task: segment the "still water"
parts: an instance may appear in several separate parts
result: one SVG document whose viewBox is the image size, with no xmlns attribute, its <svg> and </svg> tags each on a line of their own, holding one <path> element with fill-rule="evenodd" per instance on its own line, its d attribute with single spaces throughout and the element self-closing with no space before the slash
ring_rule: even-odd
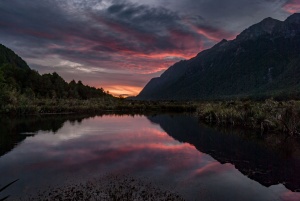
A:
<svg viewBox="0 0 300 201">
<path fill-rule="evenodd" d="M 300 200 L 300 171 L 300 148 L 297 141 L 276 136 L 272 137 L 228 130 L 223 131 L 200 124 L 194 116 L 175 114 L 161 114 L 163 115 L 135 116 L 124 115 L 82 116 L 75 117 L 67 116 L 57 116 L 35 117 L 23 119 L 0 119 L 0 188 L 12 181 L 19 179 L 18 181 L 0 193 L 0 199 L 7 195 L 11 195 L 8 200 L 16 200 L 44 189 L 61 186 L 71 182 L 80 182 L 112 173 L 145 179 L 163 188 L 170 189 L 187 200 L 273 200 L 293 201 Z"/>
</svg>

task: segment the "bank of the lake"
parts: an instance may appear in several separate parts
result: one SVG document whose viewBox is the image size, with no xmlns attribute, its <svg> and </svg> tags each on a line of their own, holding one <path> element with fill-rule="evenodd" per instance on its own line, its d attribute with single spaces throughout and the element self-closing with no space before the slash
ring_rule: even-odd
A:
<svg viewBox="0 0 300 201">
<path fill-rule="evenodd" d="M 85 114 L 90 114 L 101 113 L 110 111 L 115 112 L 136 113 L 153 111 L 160 112 L 195 112 L 197 108 L 198 103 L 194 102 L 186 103 L 188 102 L 164 101 L 131 101 L 123 99 L 113 97 L 109 98 L 105 97 L 106 98 L 97 98 L 85 100 L 75 99 L 22 99 L 13 104 L 1 105 L 0 108 L 0 113 L 4 114 L 8 114 L 18 116 L 22 115 L 43 114 L 60 114 L 64 113 Z"/>
<path fill-rule="evenodd" d="M 99 114 L 108 112 L 134 114 L 140 114 L 152 112 L 156 113 L 167 112 L 187 112 L 192 113 L 198 117 L 201 122 L 226 127 L 231 126 L 241 128 L 253 129 L 265 133 L 271 132 L 284 133 L 293 136 L 298 136 L 300 133 L 300 101 L 277 101 L 270 99 L 263 101 L 193 101 L 186 102 L 172 101 L 146 101 L 128 100 L 114 97 L 106 98 L 96 98 L 87 100 L 71 99 L 33 99 L 31 100 L 27 98 L 21 99 L 13 104 L 0 105 L 0 113 L 12 116 L 50 114 Z"/>
<path fill-rule="evenodd" d="M 207 123 L 225 127 L 230 126 L 257 130 L 263 133 L 273 132 L 280 133 L 284 133 L 291 136 L 299 136 L 300 132 L 300 102 L 291 100 L 292 101 L 275 101 L 271 99 L 262 102 L 248 101 L 237 101 L 217 102 L 205 103 L 197 105 L 197 110 L 196 114 L 200 120 Z"/>
</svg>

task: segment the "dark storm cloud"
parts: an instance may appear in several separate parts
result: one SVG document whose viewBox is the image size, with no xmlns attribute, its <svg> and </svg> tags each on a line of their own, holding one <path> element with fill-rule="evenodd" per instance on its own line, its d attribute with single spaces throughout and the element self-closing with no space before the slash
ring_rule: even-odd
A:
<svg viewBox="0 0 300 201">
<path fill-rule="evenodd" d="M 286 3 L 292 0 L 225 0 L 175 0 L 177 1 L 169 0 L 149 0 L 147 4 L 155 5 L 159 5 L 163 4 L 168 6 L 168 8 L 174 11 L 181 13 L 188 14 L 192 16 L 199 15 L 207 22 L 205 23 L 215 27 L 224 27 L 227 31 L 236 33 L 236 34 L 254 23 L 256 23 L 267 17 L 272 17 L 277 19 L 284 20 L 288 15 L 283 8 Z M 146 0 L 144 0 L 143 3 L 146 3 Z"/>
<path fill-rule="evenodd" d="M 191 40 L 195 43 L 194 47 L 200 48 L 201 36 L 196 33 L 183 23 L 182 18 L 175 13 L 163 8 L 151 8 L 148 6 L 144 6 L 129 3 L 125 4 L 118 4 L 110 6 L 105 12 L 99 12 L 90 14 L 93 20 L 103 25 L 112 32 L 123 38 L 116 43 L 111 41 L 110 44 L 106 44 L 102 43 L 97 46 L 96 50 L 114 51 L 125 52 L 132 55 L 139 54 L 150 54 L 154 52 L 156 53 L 177 51 L 181 52 L 188 50 L 188 47 L 182 46 L 182 42 L 188 44 Z M 173 33 L 177 30 L 183 33 L 179 43 L 179 38 Z"/>
<path fill-rule="evenodd" d="M 79 55 L 79 62 L 82 62 L 83 54 L 98 54 L 102 58 L 101 54 L 110 53 L 131 55 L 142 54 L 180 52 L 177 54 L 187 55 L 185 51 L 196 53 L 195 49 L 201 50 L 201 41 L 206 39 L 190 27 L 184 23 L 181 16 L 164 8 L 155 8 L 128 3 L 112 5 L 104 9 L 92 9 L 87 2 L 62 4 L 57 1 L 26 1 L 14 0 L 0 2 L 0 13 L 1 23 L 3 27 L 1 34 L 2 41 L 6 42 L 4 38 L 10 38 L 10 41 L 16 41 L 15 46 L 19 46 L 36 49 L 46 48 L 50 54 L 58 54 L 63 57 L 73 59 Z M 192 43 L 195 47 L 190 47 Z M 88 63 L 89 56 L 86 60 Z M 190 48 L 194 48 L 191 52 Z"/>
</svg>

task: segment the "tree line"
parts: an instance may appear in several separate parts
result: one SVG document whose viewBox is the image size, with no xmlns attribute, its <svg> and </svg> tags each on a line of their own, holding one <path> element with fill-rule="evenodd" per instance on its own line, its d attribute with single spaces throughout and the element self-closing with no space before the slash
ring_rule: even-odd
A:
<svg viewBox="0 0 300 201">
<path fill-rule="evenodd" d="M 9 63 L 5 63 L 0 66 L 0 100 L 2 104 L 9 103 L 18 96 L 24 96 L 28 98 L 47 99 L 76 99 L 85 100 L 94 98 L 107 97 L 112 97 L 101 88 L 99 89 L 85 85 L 80 81 L 77 82 L 73 80 L 69 83 L 65 81 L 62 77 L 55 72 L 51 74 L 45 74 L 41 75 L 36 71 L 29 68 L 21 68 Z"/>
</svg>

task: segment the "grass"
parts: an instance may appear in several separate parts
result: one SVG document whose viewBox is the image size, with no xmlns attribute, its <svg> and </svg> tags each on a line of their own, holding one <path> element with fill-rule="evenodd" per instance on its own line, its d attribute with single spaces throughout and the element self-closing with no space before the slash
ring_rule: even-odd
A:
<svg viewBox="0 0 300 201">
<path fill-rule="evenodd" d="M 0 192 L 0 193 L 13 184 L 18 181 L 18 179 L 16 180 L 11 182 L 3 187 L 1 187 Z M 0 196 L 0 201 L 3 201 L 9 198 L 9 196 L 6 196 L 4 197 L 1 198 Z"/>
<path fill-rule="evenodd" d="M 30 100 L 24 97 L 17 100 L 19 101 L 14 101 L 13 103 L 0 105 L 0 113 L 5 114 L 16 115 L 39 114 L 69 113 L 84 114 L 82 113 L 89 114 L 98 113 L 110 111 L 119 112 L 128 112 L 130 113 L 135 112 L 139 113 L 141 112 L 162 111 L 185 112 L 187 111 L 192 112 L 196 112 L 196 105 L 192 104 L 182 103 L 170 101 L 156 102 L 144 101 L 131 101 L 122 99 L 112 98 L 101 98 L 85 100 L 71 99 L 36 99 Z"/>
<path fill-rule="evenodd" d="M 254 101 L 229 101 L 207 102 L 188 102 L 166 101 L 141 101 L 120 99 L 111 97 L 98 98 L 86 100 L 72 99 L 30 99 L 24 96 L 18 96 L 18 98 L 12 100 L 7 104 L 0 104 L 0 113 L 10 115 L 46 114 L 60 114 L 65 113 L 88 114 L 94 114 L 107 112 L 124 113 L 169 112 L 191 112 L 196 114 L 200 120 L 207 123 L 228 126 L 236 126 L 254 129 L 258 129 L 263 133 L 271 131 L 282 132 L 292 136 L 300 134 L 300 101 L 277 101 L 269 99 L 262 102 Z"/>
<path fill-rule="evenodd" d="M 291 136 L 298 135 L 300 134 L 300 101 L 294 101 L 280 102 L 270 99 L 263 102 L 243 101 L 245 102 L 237 101 L 224 102 L 206 103 L 200 104 L 197 108 L 196 115 L 203 121 L 209 123 L 227 126 L 229 125 L 236 126 L 241 126 L 247 128 L 256 129 L 260 129 L 263 134 L 270 131 L 276 132 L 280 132 L 285 133 Z"/>
</svg>

